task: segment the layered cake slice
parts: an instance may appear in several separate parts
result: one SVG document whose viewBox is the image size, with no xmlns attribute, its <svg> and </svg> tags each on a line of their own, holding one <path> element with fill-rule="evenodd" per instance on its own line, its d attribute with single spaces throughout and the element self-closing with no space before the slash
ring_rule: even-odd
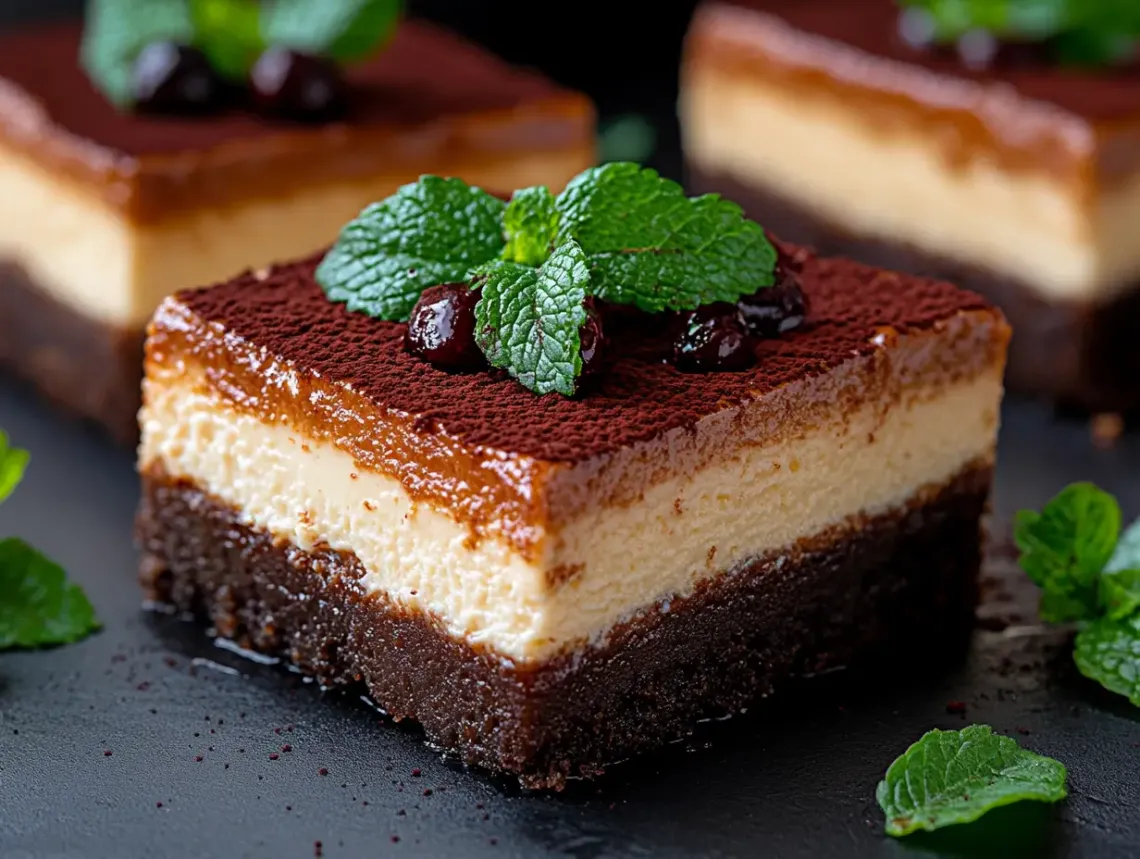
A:
<svg viewBox="0 0 1140 859">
<path fill-rule="evenodd" d="M 948 279 L 985 295 L 1003 308 L 1015 331 L 1010 354 L 1010 386 L 1087 410 L 1127 410 L 1140 406 L 1140 347 L 1133 332 L 1140 320 L 1140 248 L 1134 226 L 1140 218 L 1140 66 L 1114 64 L 1110 47 L 1135 48 L 1139 17 L 1123 4 L 1105 21 L 1110 31 L 1065 28 L 1099 25 L 1094 9 L 1080 2 L 1054 4 L 1055 17 L 1033 19 L 1025 4 L 1012 4 L 981 22 L 968 18 L 989 8 L 983 4 L 940 4 L 919 0 L 781 0 L 728 2 L 703 2 L 691 27 L 683 66 L 681 108 L 686 155 L 694 188 L 727 193 L 781 236 L 866 262 Z M 984 29 L 1005 20 L 1004 29 Z"/>
<path fill-rule="evenodd" d="M 296 24 L 266 25 L 255 48 L 237 45 L 250 61 L 230 69 L 224 60 L 241 28 L 217 32 L 169 23 L 171 0 L 154 0 L 155 15 L 138 15 L 134 3 L 95 0 L 85 35 L 72 23 L 5 35 L 0 40 L 0 363 L 75 414 L 94 419 L 123 441 L 136 440 L 144 327 L 163 296 L 326 246 L 362 207 L 426 172 L 440 172 L 506 191 L 532 182 L 560 186 L 593 161 L 593 114 L 588 101 L 533 74 L 511 68 L 476 47 L 423 22 L 403 21 L 383 51 L 340 68 L 314 40 L 329 28 L 295 32 Z M 300 17 L 337 15 L 343 0 L 291 5 Z M 384 35 L 373 20 L 370 38 Z"/>
<path fill-rule="evenodd" d="M 789 677 L 846 666 L 885 646 L 935 649 L 970 625 L 979 565 L 979 521 L 990 491 L 1008 327 L 984 299 L 951 286 L 782 247 L 779 257 L 760 229 L 715 196 L 686 200 L 676 186 L 630 164 L 588 170 L 556 198 L 541 188 L 517 193 L 509 207 L 461 183 L 425 178 L 351 223 L 332 252 L 166 299 L 153 319 L 147 344 L 140 457 L 142 582 L 148 597 L 198 613 L 244 646 L 283 656 L 328 685 L 362 682 L 384 711 L 420 722 L 431 740 L 476 764 L 512 773 L 531 787 L 553 787 L 685 734 L 700 718 L 735 712 Z M 407 230 L 398 214 L 412 206 L 435 214 Z M 417 246 L 415 271 L 402 253 Z"/>
</svg>

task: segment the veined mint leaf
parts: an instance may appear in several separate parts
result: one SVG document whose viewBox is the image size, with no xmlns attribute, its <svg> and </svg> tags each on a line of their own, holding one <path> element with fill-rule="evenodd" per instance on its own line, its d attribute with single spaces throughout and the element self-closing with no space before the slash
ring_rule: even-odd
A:
<svg viewBox="0 0 1140 859">
<path fill-rule="evenodd" d="M 1101 572 L 1113 554 L 1120 531 L 1121 515 L 1118 504 L 1112 496 L 1090 483 L 1076 483 L 1065 488 L 1039 512 L 1024 510 L 1019 512 L 1015 521 L 1015 541 L 1021 553 L 1019 563 L 1032 580 L 1042 589 L 1041 616 L 1048 622 L 1065 622 L 1094 618 L 1099 615 L 1099 584 Z"/>
<path fill-rule="evenodd" d="M 989 726 L 973 725 L 961 730 L 927 732 L 891 765 L 877 789 L 877 799 L 886 816 L 886 832 L 893 836 L 903 836 L 918 830 L 932 831 L 950 825 L 972 822 L 994 808 L 1025 800 L 1056 802 L 1066 797 L 1066 768 L 1059 762 L 1023 749 L 1011 738 L 995 734 Z"/>
<path fill-rule="evenodd" d="M 262 39 L 260 22 L 262 11 L 259 0 L 188 0 L 195 33 L 195 43 L 206 55 L 215 71 L 231 81 L 242 82 L 258 57 L 269 44 Z"/>
<path fill-rule="evenodd" d="M 261 33 L 266 44 L 280 45 L 330 57 L 343 63 L 350 63 L 364 59 L 387 43 L 394 33 L 402 11 L 403 0 L 277 0 L 262 0 Z"/>
<path fill-rule="evenodd" d="M 1140 706 L 1140 613 L 1134 613 L 1128 617 L 1119 619 L 1105 618 L 1093 622 L 1079 632 L 1075 640 L 1074 659 L 1078 668 L 1083 675 L 1099 683 L 1112 692 L 1127 697 L 1133 705 Z"/>
<path fill-rule="evenodd" d="M 149 0 L 141 3 L 136 0 L 88 0 L 80 59 L 82 66 L 96 87 L 114 104 L 121 107 L 130 105 L 132 98 L 132 82 L 134 63 L 144 47 L 152 41 L 171 40 L 191 45 L 195 39 L 195 29 L 186 0 Z"/>
<path fill-rule="evenodd" d="M 9 446 L 8 437 L 4 431 L 0 429 L 0 502 L 4 501 L 13 491 L 21 480 L 29 460 L 29 453 L 25 450 Z"/>
<path fill-rule="evenodd" d="M 0 542 L 0 649 L 19 647 L 26 648 L 75 642 L 100 627 L 90 603 L 81 588 L 67 581 L 64 571 L 22 540 L 10 538 Z"/>
<path fill-rule="evenodd" d="M 432 285 L 465 281 L 472 270 L 498 258 L 503 250 L 502 216 L 505 204 L 493 196 L 458 179 L 424 175 L 418 182 L 401 187 L 393 196 L 371 205 L 343 229 L 338 240 L 317 269 L 316 277 L 330 300 L 345 303 L 349 310 L 391 321 L 405 321 L 423 290 Z"/>
<path fill-rule="evenodd" d="M 1120 619 L 1128 616 L 1140 609 L 1140 520 L 1127 527 L 1121 536 L 1110 559 L 1106 565 L 1101 577 L 1101 602 L 1108 617 L 1112 619 Z"/>
<path fill-rule="evenodd" d="M 560 214 L 557 209 L 554 195 L 545 186 L 537 186 L 516 191 L 507 206 L 504 215 L 504 227 L 507 242 L 503 254 L 505 260 L 529 266 L 540 266 L 550 255 L 554 248 L 560 221 Z"/>
<path fill-rule="evenodd" d="M 587 170 L 571 181 L 556 200 L 561 216 L 559 243 L 569 238 L 576 240 L 588 258 L 593 294 L 610 302 L 635 305 L 646 311 L 691 309 L 710 302 L 733 301 L 774 283 L 775 250 L 758 224 L 744 219 L 740 207 L 713 194 L 688 199 L 679 185 L 635 163 L 615 162 Z"/>
<path fill-rule="evenodd" d="M 478 274 L 483 293 L 476 307 L 476 339 L 491 365 L 505 369 L 524 386 L 538 394 L 557 393 L 569 396 L 574 393 L 582 364 L 580 353 L 580 328 L 586 320 L 585 302 L 590 275 L 581 249 L 574 241 L 568 241 L 556 249 L 541 267 L 537 269 L 511 262 L 499 261 L 487 266 Z"/>
</svg>

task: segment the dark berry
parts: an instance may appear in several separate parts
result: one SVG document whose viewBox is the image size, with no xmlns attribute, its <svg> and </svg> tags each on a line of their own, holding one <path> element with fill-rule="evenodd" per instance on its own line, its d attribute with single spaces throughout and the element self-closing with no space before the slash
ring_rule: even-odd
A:
<svg viewBox="0 0 1140 859">
<path fill-rule="evenodd" d="M 683 372 L 735 371 L 749 368 L 755 361 L 747 325 L 738 307 L 730 304 L 719 303 L 704 306 L 688 314 L 683 321 L 682 330 L 674 344 L 674 363 Z"/>
<path fill-rule="evenodd" d="M 167 41 L 156 41 L 145 46 L 135 60 L 132 75 L 132 93 L 136 108 L 142 112 L 165 113 L 201 113 L 217 106 L 222 88 L 221 82 L 203 53 L 196 48 Z"/>
<path fill-rule="evenodd" d="M 591 299 L 587 299 L 586 310 L 586 320 L 580 328 L 580 354 L 582 362 L 581 377 L 586 378 L 598 375 L 604 367 L 605 335 L 603 324 L 603 316 L 601 312 Z"/>
<path fill-rule="evenodd" d="M 775 284 L 740 299 L 737 304 L 751 334 L 758 337 L 771 338 L 799 327 L 805 320 L 807 313 L 807 302 L 794 267 L 784 259 L 777 264 L 775 275 Z"/>
<path fill-rule="evenodd" d="M 476 342 L 475 335 L 476 323 L 474 309 L 480 294 L 462 282 L 431 287 L 423 292 L 409 318 L 406 341 L 408 351 L 440 368 L 454 370 L 473 370 L 484 366 L 484 358 Z"/>
<path fill-rule="evenodd" d="M 263 112 L 299 120 L 320 120 L 332 118 L 341 113 L 345 106 L 345 82 L 340 68 L 334 60 L 279 47 L 271 47 L 261 54 L 250 72 L 250 88 L 255 104 Z"/>
</svg>

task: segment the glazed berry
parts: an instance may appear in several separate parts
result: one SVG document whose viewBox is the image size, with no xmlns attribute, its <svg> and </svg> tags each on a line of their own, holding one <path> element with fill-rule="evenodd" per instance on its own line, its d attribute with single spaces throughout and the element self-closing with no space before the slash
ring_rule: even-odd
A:
<svg viewBox="0 0 1140 859">
<path fill-rule="evenodd" d="M 279 47 L 271 47 L 260 55 L 250 73 L 250 90 L 256 105 L 264 112 L 299 120 L 319 120 L 331 118 L 340 113 L 345 105 L 345 83 L 339 66 L 330 59 Z"/>
<path fill-rule="evenodd" d="M 603 315 L 592 299 L 587 299 L 586 310 L 586 320 L 579 329 L 580 337 L 580 354 L 582 362 L 581 377 L 585 378 L 599 375 L 604 366 L 605 336 L 603 324 Z"/>
<path fill-rule="evenodd" d="M 221 83 L 204 54 L 196 48 L 167 41 L 158 41 L 146 45 L 138 55 L 133 68 L 132 91 L 136 108 L 142 112 L 165 113 L 200 113 L 217 106 L 222 88 Z"/>
<path fill-rule="evenodd" d="M 705 306 L 688 314 L 683 323 L 682 330 L 674 344 L 674 364 L 683 372 L 737 371 L 750 367 L 755 361 L 747 326 L 738 307 L 730 304 L 719 303 Z"/>
<path fill-rule="evenodd" d="M 751 334 L 758 337 L 771 338 L 799 327 L 807 316 L 807 304 L 797 273 L 791 264 L 782 259 L 776 266 L 775 285 L 760 290 L 739 300 L 738 306 Z"/>
<path fill-rule="evenodd" d="M 457 370 L 476 370 L 484 366 L 484 357 L 476 342 L 475 335 L 476 322 L 474 308 L 479 299 L 479 292 L 462 283 L 432 286 L 423 292 L 409 318 L 405 342 L 408 351 L 442 369 Z"/>
</svg>

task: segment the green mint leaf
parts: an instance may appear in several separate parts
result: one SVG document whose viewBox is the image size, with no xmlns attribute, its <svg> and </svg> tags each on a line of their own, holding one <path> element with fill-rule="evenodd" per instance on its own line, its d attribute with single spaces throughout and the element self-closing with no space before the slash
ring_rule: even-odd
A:
<svg viewBox="0 0 1140 859">
<path fill-rule="evenodd" d="M 1015 541 L 1021 553 L 1019 563 L 1032 580 L 1042 589 L 1041 617 L 1050 622 L 1065 622 L 1095 618 L 1100 615 L 1099 596 L 1100 574 L 1112 556 L 1120 533 L 1121 515 L 1118 504 L 1112 496 L 1089 483 L 1076 483 L 1065 488 L 1039 512 L 1024 510 L 1019 512 L 1015 521 Z"/>
<path fill-rule="evenodd" d="M 67 581 L 64 571 L 22 540 L 11 538 L 0 541 L 0 649 L 40 647 L 77 641 L 100 627 L 91 604 L 80 587 Z"/>
<path fill-rule="evenodd" d="M 739 206 L 715 195 L 687 198 L 679 185 L 658 175 L 656 171 L 629 162 L 616 162 L 589 169 L 574 178 L 556 200 L 562 217 L 558 243 L 571 238 L 578 242 L 589 261 L 593 294 L 610 302 L 635 305 L 648 312 L 689 309 L 717 301 L 734 301 L 774 282 L 775 250 L 759 225 L 745 219 Z"/>
<path fill-rule="evenodd" d="M 465 281 L 472 270 L 499 258 L 504 248 L 502 218 L 505 204 L 493 196 L 458 179 L 423 176 L 418 182 L 401 187 L 393 196 L 371 205 L 343 229 L 338 240 L 319 266 L 315 276 L 330 300 L 347 304 L 348 310 L 391 321 L 406 320 L 423 290 L 434 285 Z"/>
<path fill-rule="evenodd" d="M 522 189 L 515 192 L 506 208 L 503 218 L 503 223 L 506 236 L 506 246 L 503 252 L 503 259 L 524 265 L 533 266 L 541 265 L 550 255 L 554 248 L 559 228 L 560 216 L 554 195 L 544 185 Z"/>
<path fill-rule="evenodd" d="M 1140 610 L 1140 519 L 1128 527 L 1121 536 L 1110 559 L 1106 565 L 1101 577 L 1101 603 L 1109 619 L 1122 619 Z"/>
<path fill-rule="evenodd" d="M 973 725 L 961 730 L 928 732 L 891 764 L 877 790 L 877 799 L 886 816 L 886 833 L 898 837 L 920 830 L 932 831 L 946 826 L 972 822 L 992 809 L 1023 800 L 1055 802 L 1066 797 L 1066 768 L 1060 762 L 1023 749 L 1011 738 L 995 734 L 987 725 Z"/>
<path fill-rule="evenodd" d="M 205 53 L 215 71 L 231 81 L 243 82 L 257 58 L 269 44 L 262 39 L 260 22 L 262 10 L 259 0 L 188 0 L 195 33 L 195 45 Z"/>
<path fill-rule="evenodd" d="M 189 44 L 195 39 L 195 28 L 185 0 L 151 0 L 141 3 L 136 0 L 88 0 L 80 61 L 86 73 L 98 89 L 116 106 L 127 107 L 132 103 L 133 89 L 132 84 L 134 64 L 139 54 L 146 45 L 154 41 L 171 40 Z"/>
<path fill-rule="evenodd" d="M 401 0 L 268 0 L 263 0 L 261 31 L 264 42 L 327 56 L 346 64 L 364 59 L 385 45 L 394 33 L 404 5 Z"/>
<path fill-rule="evenodd" d="M 21 481 L 30 457 L 29 453 L 25 450 L 9 446 L 8 437 L 4 431 L 0 429 L 0 502 L 4 501 L 14 490 Z"/>
<path fill-rule="evenodd" d="M 574 241 L 568 241 L 556 249 L 541 267 L 537 269 L 511 262 L 500 261 L 485 267 L 479 274 L 483 293 L 476 307 L 476 338 L 490 365 L 506 370 L 525 387 L 538 394 L 557 393 L 569 396 L 574 393 L 582 364 L 580 354 L 580 328 L 586 320 L 585 302 L 590 276 L 581 248 Z"/>
<path fill-rule="evenodd" d="M 1078 633 L 1075 643 L 1074 659 L 1078 668 L 1083 675 L 1099 683 L 1110 691 L 1128 698 L 1133 705 L 1140 706 L 1140 613 L 1134 613 L 1129 617 L 1117 619 L 1103 618 L 1088 625 Z"/>
</svg>

